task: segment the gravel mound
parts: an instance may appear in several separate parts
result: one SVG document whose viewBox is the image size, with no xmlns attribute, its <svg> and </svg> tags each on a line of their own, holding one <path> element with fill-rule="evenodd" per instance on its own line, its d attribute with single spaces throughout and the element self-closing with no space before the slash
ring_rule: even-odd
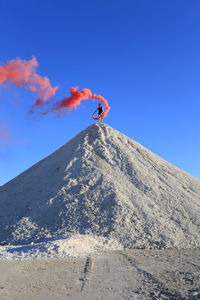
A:
<svg viewBox="0 0 200 300">
<path fill-rule="evenodd" d="M 163 160 L 136 142 L 117 131 L 107 125 L 98 123 L 92 125 L 83 131 L 58 150 L 0 188 L 0 241 L 1 245 L 11 244 L 20 245 L 43 242 L 47 239 L 55 239 L 62 236 L 91 236 L 98 240 L 104 239 L 116 242 L 116 245 L 133 248 L 200 248 L 200 181 Z"/>
</svg>

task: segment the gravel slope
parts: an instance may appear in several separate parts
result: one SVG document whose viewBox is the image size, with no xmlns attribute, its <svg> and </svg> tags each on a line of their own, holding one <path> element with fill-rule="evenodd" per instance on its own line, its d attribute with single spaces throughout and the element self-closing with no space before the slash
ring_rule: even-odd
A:
<svg viewBox="0 0 200 300">
<path fill-rule="evenodd" d="M 200 248 L 200 181 L 163 160 L 134 141 L 107 125 L 98 123 L 90 126 L 55 152 L 0 188 L 0 244 L 25 244 L 42 241 L 66 235 L 72 236 L 85 235 L 101 239 L 113 240 L 124 247 L 139 248 Z"/>
</svg>

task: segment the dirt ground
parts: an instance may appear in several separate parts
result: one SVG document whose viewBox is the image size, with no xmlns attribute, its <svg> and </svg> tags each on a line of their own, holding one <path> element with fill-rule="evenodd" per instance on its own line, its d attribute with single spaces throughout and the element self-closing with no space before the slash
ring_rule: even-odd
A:
<svg viewBox="0 0 200 300">
<path fill-rule="evenodd" d="M 185 251 L 169 250 L 127 250 L 123 251 L 108 252 L 81 258 L 51 259 L 27 259 L 22 261 L 0 260 L 0 299 L 3 300 L 35 300 L 84 299 L 94 300 L 107 299 L 111 300 L 126 299 L 192 299 L 190 300 L 200 299 L 200 250 L 189 250 Z"/>
</svg>

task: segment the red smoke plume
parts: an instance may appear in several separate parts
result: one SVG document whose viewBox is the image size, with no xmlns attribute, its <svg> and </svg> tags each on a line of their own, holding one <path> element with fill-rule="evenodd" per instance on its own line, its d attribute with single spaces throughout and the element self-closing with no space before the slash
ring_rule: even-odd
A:
<svg viewBox="0 0 200 300">
<path fill-rule="evenodd" d="M 36 69 L 38 66 L 38 62 L 34 56 L 32 59 L 28 61 L 19 59 L 7 61 L 9 62 L 5 65 L 0 67 L 0 84 L 6 81 L 16 84 L 17 86 L 21 86 L 39 95 L 39 97 L 35 102 L 30 110 L 32 113 L 36 107 L 37 108 L 41 106 L 57 93 L 58 87 L 52 87 L 50 82 L 47 77 L 42 77 L 36 73 Z M 42 114 L 47 114 L 53 111 L 60 111 L 64 108 L 68 108 L 72 109 L 77 107 L 81 102 L 83 100 L 89 99 L 98 100 L 102 102 L 105 106 L 105 110 L 101 116 L 101 118 L 106 117 L 110 109 L 107 100 L 103 97 L 99 95 L 94 94 L 88 89 L 84 89 L 80 91 L 76 88 L 71 88 L 70 90 L 71 96 L 65 98 L 59 102 L 55 103 L 54 107 L 49 111 Z"/>
<path fill-rule="evenodd" d="M 56 103 L 54 107 L 51 111 L 59 111 L 65 108 L 75 109 L 76 107 L 80 105 L 82 100 L 90 99 L 97 100 L 101 101 L 104 105 L 105 106 L 105 110 L 101 116 L 101 118 L 102 118 L 106 117 L 110 109 L 110 106 L 108 105 L 108 101 L 102 96 L 94 94 L 88 89 L 84 89 L 81 91 L 78 90 L 78 88 L 71 88 L 70 90 L 71 96 L 68 97 L 63 99 L 62 101 Z"/>
<path fill-rule="evenodd" d="M 47 100 L 53 96 L 54 96 L 58 89 L 58 87 L 52 87 L 50 82 L 47 77 L 42 77 L 36 73 L 36 69 L 38 66 L 38 62 L 34 56 L 32 59 L 28 61 L 19 59 L 7 61 L 9 62 L 5 65 L 0 67 L 0 83 L 8 81 L 17 85 L 18 86 L 22 86 L 28 90 L 38 94 L 40 98 L 35 101 L 34 107 L 42 104 Z"/>
<path fill-rule="evenodd" d="M 10 132 L 6 130 L 0 128 L 0 140 L 6 141 L 10 140 L 11 136 Z"/>
</svg>

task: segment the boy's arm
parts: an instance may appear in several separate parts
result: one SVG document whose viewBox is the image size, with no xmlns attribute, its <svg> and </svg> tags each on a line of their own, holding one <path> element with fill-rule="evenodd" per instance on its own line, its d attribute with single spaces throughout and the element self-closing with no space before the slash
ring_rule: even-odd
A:
<svg viewBox="0 0 200 300">
<path fill-rule="evenodd" d="M 97 108 L 92 115 L 92 116 L 97 112 L 98 108 Z"/>
</svg>

